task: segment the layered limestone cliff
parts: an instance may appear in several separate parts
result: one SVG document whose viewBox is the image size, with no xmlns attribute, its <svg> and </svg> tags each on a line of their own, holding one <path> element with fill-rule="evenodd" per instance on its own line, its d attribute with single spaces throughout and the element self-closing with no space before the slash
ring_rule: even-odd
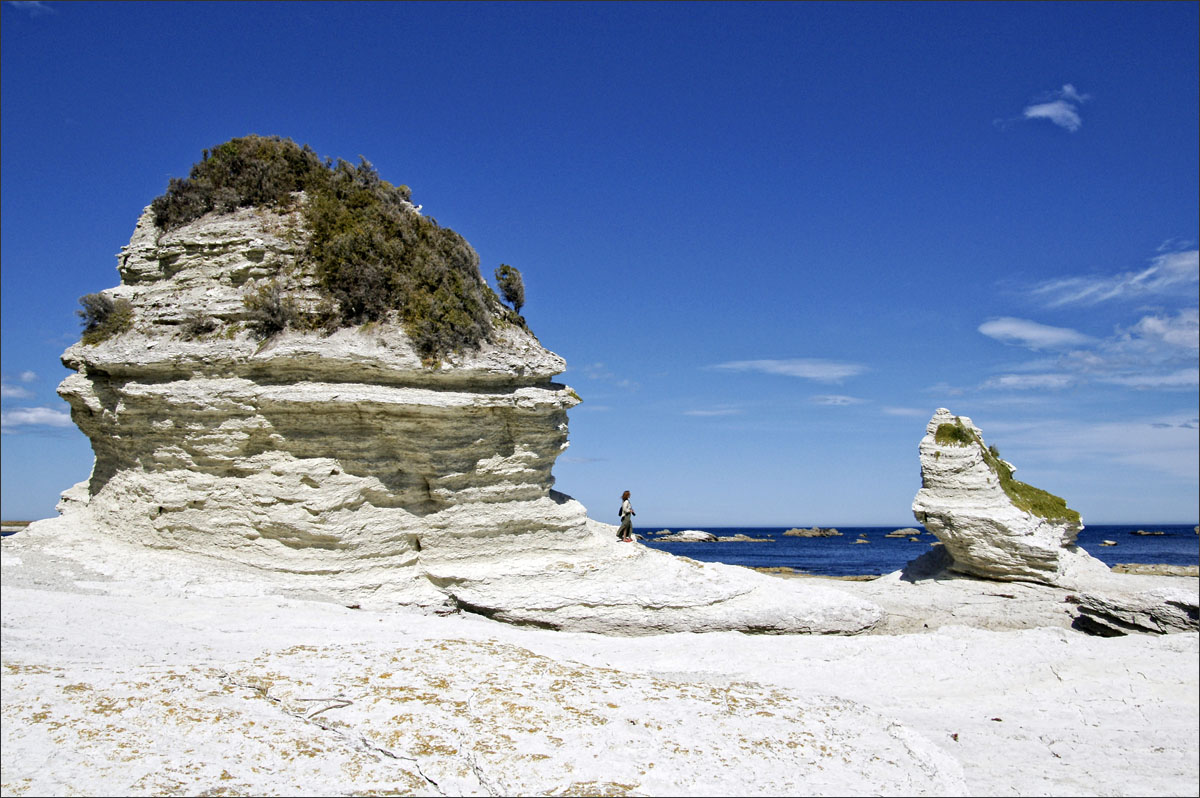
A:
<svg viewBox="0 0 1200 798">
<path fill-rule="evenodd" d="M 935 412 L 919 445 L 922 483 L 912 507 L 915 518 L 941 541 L 949 558 L 948 570 L 974 576 L 999 580 L 1026 580 L 1055 585 L 1072 585 L 1081 578 L 1107 573 L 1107 567 L 1074 544 L 1083 525 L 1078 513 L 1069 509 L 1061 499 L 1012 479 L 1015 468 L 986 446 L 980 430 L 966 417 L 953 415 L 942 407 Z"/>
<path fill-rule="evenodd" d="M 869 628 L 882 616 L 878 607 L 834 590 L 785 582 L 734 567 L 705 565 L 617 542 L 611 528 L 588 520 L 581 504 L 553 490 L 552 465 L 567 445 L 567 411 L 580 400 L 571 389 L 552 380 L 566 365 L 521 325 L 495 318 L 491 339 L 430 366 L 395 318 L 329 331 L 285 329 L 264 339 L 250 332 L 246 296 L 273 284 L 303 313 L 326 302 L 301 256 L 307 235 L 301 195 L 289 211 L 250 207 L 207 215 L 164 233 L 148 207 L 118 259 L 122 284 L 103 293 L 128 310 L 124 326 L 101 342 L 74 344 L 62 359 L 75 372 L 58 388 L 96 453 L 91 479 L 63 495 L 63 518 L 116 540 L 210 558 L 214 566 L 256 573 L 272 590 L 297 590 L 364 607 L 415 605 L 440 611 L 463 609 L 518 623 L 616 633 L 719 630 L 853 633 Z"/>
</svg>

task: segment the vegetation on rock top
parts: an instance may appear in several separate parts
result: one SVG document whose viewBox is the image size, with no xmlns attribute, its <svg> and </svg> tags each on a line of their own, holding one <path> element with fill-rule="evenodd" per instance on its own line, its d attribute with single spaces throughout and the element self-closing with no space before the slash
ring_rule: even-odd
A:
<svg viewBox="0 0 1200 798">
<path fill-rule="evenodd" d="M 478 255 L 462 237 L 413 209 L 409 187 L 385 182 L 364 158 L 356 165 L 341 160 L 321 159 L 309 148 L 284 138 L 251 136 L 233 139 L 205 153 L 186 179 L 171 178 L 166 192 L 151 204 L 157 226 L 167 232 L 212 212 L 225 213 L 241 207 L 292 207 L 300 191 L 308 198 L 301 209 L 310 235 L 301 259 L 303 267 L 311 268 L 329 305 L 317 318 L 306 319 L 276 290 L 266 289 L 246 298 L 252 315 L 252 328 L 265 337 L 287 326 L 335 328 L 377 321 L 394 313 L 404 325 L 418 352 L 429 363 L 436 363 L 449 353 L 476 348 L 490 337 L 495 319 L 524 326 L 523 318 L 504 307 L 480 275 Z M 520 273 L 509 267 L 516 283 L 520 286 Z"/>
<path fill-rule="evenodd" d="M 1066 520 L 1077 523 L 1081 520 L 1080 514 L 1067 506 L 1064 499 L 1048 492 L 1013 478 L 1013 468 L 999 456 L 998 450 L 993 446 L 986 448 L 977 434 L 963 424 L 957 415 L 954 423 L 941 423 L 935 431 L 935 441 L 941 445 L 965 446 L 973 444 L 978 445 L 985 461 L 997 476 L 1004 492 L 1017 507 L 1039 517 L 1051 520 Z"/>
</svg>

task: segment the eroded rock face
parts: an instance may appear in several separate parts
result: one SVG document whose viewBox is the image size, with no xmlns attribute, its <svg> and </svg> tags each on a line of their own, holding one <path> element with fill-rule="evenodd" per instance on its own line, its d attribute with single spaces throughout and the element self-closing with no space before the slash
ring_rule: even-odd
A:
<svg viewBox="0 0 1200 798">
<path fill-rule="evenodd" d="M 1106 573 L 1108 568 L 1074 544 L 1083 522 L 1071 511 L 1059 517 L 1043 517 L 1021 506 L 1003 487 L 1001 469 L 1016 469 L 987 450 L 980 431 L 967 417 L 955 416 L 942 407 L 935 412 L 920 443 L 922 485 L 913 503 L 914 517 L 940 540 L 951 560 L 948 565 L 950 571 L 996 580 L 1027 580 L 1068 587 L 1085 578 Z"/>
<path fill-rule="evenodd" d="M 853 633 L 872 626 L 882 614 L 874 605 L 845 595 L 780 586 L 744 569 L 702 566 L 637 546 L 622 550 L 610 528 L 588 521 L 583 506 L 553 489 L 553 462 L 567 446 L 567 410 L 580 401 L 571 389 L 552 380 L 566 365 L 522 327 L 497 325 L 492 341 L 433 368 L 423 364 L 400 324 L 386 321 L 329 334 L 286 330 L 262 342 L 246 330 L 245 294 L 273 280 L 304 310 L 322 302 L 314 278 L 297 263 L 306 235 L 300 213 L 250 209 L 209 216 L 163 234 L 147 208 L 118 260 L 123 284 L 106 292 L 133 305 L 133 327 L 96 345 L 75 344 L 63 354 L 63 363 L 75 371 L 58 388 L 97 456 L 91 479 L 65 494 L 60 511 L 113 538 L 249 566 L 282 589 L 311 591 L 365 607 L 407 604 L 439 609 L 464 608 L 513 622 L 633 634 L 654 631 L 738 629 Z"/>
</svg>

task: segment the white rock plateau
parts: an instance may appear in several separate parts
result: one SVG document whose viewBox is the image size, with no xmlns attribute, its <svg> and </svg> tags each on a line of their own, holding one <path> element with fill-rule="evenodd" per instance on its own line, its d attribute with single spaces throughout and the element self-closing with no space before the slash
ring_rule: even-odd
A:
<svg viewBox="0 0 1200 798">
<path fill-rule="evenodd" d="M 355 610 L 327 600 L 279 595 L 256 568 L 216 568 L 211 557 L 98 537 L 60 521 L 55 536 L 14 534 L 0 545 L 2 663 L 0 791 L 3 795 L 318 795 L 384 793 L 427 795 L 1188 795 L 1199 783 L 1200 637 L 1195 633 L 1102 638 L 1073 631 L 1061 588 L 958 578 L 910 584 L 893 578 L 845 585 L 886 605 L 889 635 L 754 635 L 732 632 L 613 636 L 520 627 L 461 612 L 441 617 L 413 610 Z"/>
<path fill-rule="evenodd" d="M 299 256 L 305 236 L 302 213 L 248 209 L 209 215 L 166 233 L 158 229 L 148 208 L 118 258 L 122 284 L 106 293 L 133 305 L 132 328 L 97 344 L 75 344 L 62 359 L 75 372 L 58 388 L 96 453 L 91 479 L 65 494 L 59 510 L 71 524 L 36 523 L 22 537 L 71 536 L 58 525 L 151 547 L 210 557 L 214 568 L 248 567 L 276 592 L 320 595 L 373 610 L 406 605 L 437 612 L 464 609 L 501 620 L 564 629 L 630 634 L 667 631 L 860 632 L 880 621 L 879 607 L 827 587 L 786 584 L 741 568 L 702 564 L 616 541 L 612 527 L 589 521 L 584 506 L 553 489 L 552 465 L 567 445 L 567 410 L 580 401 L 569 387 L 551 381 L 566 365 L 519 325 L 497 324 L 491 341 L 436 368 L 424 366 L 399 323 L 386 321 L 330 334 L 287 330 L 261 342 L 246 332 L 245 293 L 274 280 L 300 308 L 316 307 L 322 298 Z M 213 330 L 189 335 L 187 321 L 207 318 Z"/>
</svg>

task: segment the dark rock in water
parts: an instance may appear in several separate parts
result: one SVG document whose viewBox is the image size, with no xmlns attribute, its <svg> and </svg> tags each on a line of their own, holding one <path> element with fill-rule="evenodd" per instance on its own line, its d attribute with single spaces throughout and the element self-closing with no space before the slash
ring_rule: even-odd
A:
<svg viewBox="0 0 1200 798">
<path fill-rule="evenodd" d="M 1165 533 L 1161 531 L 1153 531 L 1137 530 L 1131 532 L 1130 535 L 1141 536 L 1164 536 Z"/>
<path fill-rule="evenodd" d="M 836 528 L 821 528 L 815 526 L 809 529 L 792 528 L 784 532 L 784 536 L 801 537 L 824 537 L 843 536 Z"/>
</svg>

